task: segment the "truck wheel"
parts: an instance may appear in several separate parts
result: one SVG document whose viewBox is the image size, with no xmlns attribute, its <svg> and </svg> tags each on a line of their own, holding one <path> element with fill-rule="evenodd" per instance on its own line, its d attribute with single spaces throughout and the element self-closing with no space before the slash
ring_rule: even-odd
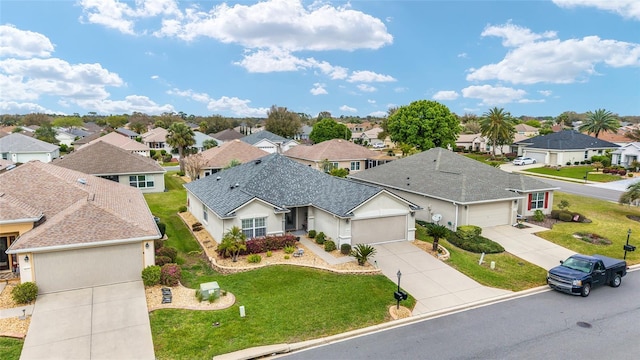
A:
<svg viewBox="0 0 640 360">
<path fill-rule="evenodd" d="M 618 274 L 617 273 L 611 281 L 610 286 L 613 287 L 619 287 L 621 284 L 621 276 Z"/>
<path fill-rule="evenodd" d="M 589 296 L 591 288 L 591 284 L 589 283 L 585 283 L 583 286 L 581 293 L 582 298 L 583 297 L 585 297 Z"/>
</svg>

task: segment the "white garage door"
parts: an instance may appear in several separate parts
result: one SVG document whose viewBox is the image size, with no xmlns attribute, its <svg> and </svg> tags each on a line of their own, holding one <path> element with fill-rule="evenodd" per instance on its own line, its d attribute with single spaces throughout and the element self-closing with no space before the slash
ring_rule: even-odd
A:
<svg viewBox="0 0 640 360">
<path fill-rule="evenodd" d="M 355 220 L 351 220 L 351 231 L 352 237 L 351 241 L 352 245 L 363 243 L 367 244 L 401 240 L 406 240 L 406 225 L 407 221 L 405 215 L 401 216 L 397 216 L 378 218 Z"/>
<path fill-rule="evenodd" d="M 526 153 L 526 157 L 529 157 L 537 161 L 536 162 L 536 163 L 541 164 L 545 164 L 545 160 L 546 154 L 545 152 L 533 152 L 527 151 Z"/>
<path fill-rule="evenodd" d="M 33 265 L 35 269 L 35 281 L 38 286 L 40 293 L 46 293 L 132 281 L 140 280 L 143 267 L 143 252 L 141 243 L 128 244 L 86 249 L 61 251 L 46 253 L 37 253 L 33 255 Z"/>
<path fill-rule="evenodd" d="M 503 202 L 484 204 L 470 206 L 469 211 L 469 225 L 474 225 L 482 227 L 486 227 L 510 224 L 512 212 L 512 201 L 503 201 Z"/>
</svg>

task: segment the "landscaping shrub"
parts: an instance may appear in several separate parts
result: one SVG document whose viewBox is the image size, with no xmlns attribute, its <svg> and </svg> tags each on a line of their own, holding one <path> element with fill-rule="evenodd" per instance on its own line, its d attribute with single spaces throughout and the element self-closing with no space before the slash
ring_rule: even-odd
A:
<svg viewBox="0 0 640 360">
<path fill-rule="evenodd" d="M 171 262 L 175 262 L 176 261 L 177 253 L 178 253 L 176 248 L 168 246 L 166 246 L 156 250 L 156 256 L 160 257 L 161 256 L 165 256 L 170 258 Z"/>
<path fill-rule="evenodd" d="M 324 244 L 325 240 L 326 240 L 325 235 L 323 232 L 319 232 L 316 236 L 315 239 L 316 243 L 321 245 Z"/>
<path fill-rule="evenodd" d="M 558 218 L 561 221 L 567 222 L 571 222 L 572 220 L 572 214 L 568 212 L 564 212 L 564 211 L 559 213 Z"/>
<path fill-rule="evenodd" d="M 627 173 L 627 171 L 623 169 L 622 170 L 618 170 L 618 174 L 622 176 L 626 175 Z"/>
<path fill-rule="evenodd" d="M 185 206 L 181 206 L 178 211 L 178 212 L 183 213 L 187 211 L 187 207 Z"/>
<path fill-rule="evenodd" d="M 200 302 L 204 301 L 203 300 L 203 296 L 202 293 L 198 288 L 195 292 L 196 299 Z"/>
<path fill-rule="evenodd" d="M 291 253 L 295 252 L 295 248 L 292 246 L 287 246 L 284 248 L 284 252 L 287 254 L 293 254 Z"/>
<path fill-rule="evenodd" d="M 355 257 L 357 261 L 360 266 L 364 266 L 367 261 L 369 257 L 375 255 L 376 249 L 372 246 L 368 244 L 356 244 L 351 253 L 351 256 Z"/>
<path fill-rule="evenodd" d="M 156 251 L 164 246 L 164 240 L 160 239 L 156 239 L 155 241 L 154 239 L 154 248 Z"/>
<path fill-rule="evenodd" d="M 177 175 L 183 177 L 181 176 L 185 176 L 185 172 L 183 171 L 179 171 L 178 170 Z"/>
<path fill-rule="evenodd" d="M 415 223 L 421 226 L 426 227 L 429 223 L 425 221 L 421 220 L 415 220 Z"/>
<path fill-rule="evenodd" d="M 475 253 L 485 253 L 489 254 L 496 253 L 501 253 L 505 251 L 503 247 L 499 244 L 491 240 L 481 236 L 477 236 L 476 238 L 469 240 L 465 240 L 458 236 L 458 233 L 453 232 L 449 232 L 447 239 L 450 243 L 462 249 Z"/>
<path fill-rule="evenodd" d="M 603 168 L 602 172 L 606 174 L 609 173 L 610 173 L 611 169 L 607 167 Z"/>
<path fill-rule="evenodd" d="M 172 261 L 170 257 L 166 256 L 156 256 L 155 259 L 155 264 L 158 266 L 162 266 L 166 264 L 172 263 Z"/>
<path fill-rule="evenodd" d="M 157 225 L 162 237 L 164 237 L 164 236 L 166 232 L 166 224 L 161 222 L 160 221 Z"/>
<path fill-rule="evenodd" d="M 481 227 L 473 225 L 464 225 L 458 227 L 457 230 L 458 235 L 461 239 L 466 240 L 472 240 L 481 235 L 482 229 Z"/>
<path fill-rule="evenodd" d="M 270 250 L 266 252 L 266 256 L 269 257 L 273 256 L 272 255 L 272 250 L 271 252 Z"/>
<path fill-rule="evenodd" d="M 30 303 L 36 299 L 38 293 L 38 289 L 37 285 L 33 282 L 27 282 L 16 285 L 12 290 L 11 295 L 14 301 L 19 304 L 26 304 Z"/>
<path fill-rule="evenodd" d="M 570 166 L 571 164 L 570 160 L 569 162 L 568 160 L 566 163 L 567 166 Z"/>
<path fill-rule="evenodd" d="M 160 283 L 161 273 L 161 266 L 156 265 L 154 266 L 149 266 L 142 270 L 142 276 L 143 284 L 146 286 L 152 286 L 156 285 Z"/>
<path fill-rule="evenodd" d="M 559 214 L 563 211 L 554 209 L 550 213 L 550 218 L 555 219 L 559 219 Z"/>
<path fill-rule="evenodd" d="M 284 258 L 286 260 L 290 259 L 290 255 L 285 255 Z"/>
<path fill-rule="evenodd" d="M 247 261 L 250 263 L 260 263 L 262 259 L 262 258 L 260 255 L 256 254 L 252 254 L 247 257 Z"/>
<path fill-rule="evenodd" d="M 351 245 L 349 244 L 342 244 L 340 250 L 341 254 L 345 255 L 349 255 L 351 252 Z"/>
<path fill-rule="evenodd" d="M 308 237 L 311 238 L 315 238 L 316 234 L 317 234 L 316 230 L 309 230 L 308 233 Z"/>
<path fill-rule="evenodd" d="M 203 225 L 203 224 L 199 222 L 196 222 L 191 225 L 192 229 L 194 229 L 198 227 L 202 227 Z"/>
<path fill-rule="evenodd" d="M 328 252 L 329 252 L 333 251 L 337 249 L 335 242 L 331 240 L 326 240 L 324 243 L 324 250 Z"/>
<path fill-rule="evenodd" d="M 286 235 L 268 236 L 264 237 L 252 238 L 246 241 L 246 250 L 241 251 L 241 255 L 264 253 L 264 252 L 283 249 L 288 246 L 294 247 L 298 240 L 294 235 L 290 234 L 284 234 Z"/>
<path fill-rule="evenodd" d="M 540 222 L 544 221 L 545 217 L 544 213 L 541 210 L 537 209 L 534 213 L 533 218 L 535 221 Z"/>
<path fill-rule="evenodd" d="M 174 286 L 178 285 L 178 284 L 181 279 L 181 268 L 176 264 L 166 264 L 161 267 L 161 277 L 160 281 L 162 285 L 170 286 Z"/>
</svg>

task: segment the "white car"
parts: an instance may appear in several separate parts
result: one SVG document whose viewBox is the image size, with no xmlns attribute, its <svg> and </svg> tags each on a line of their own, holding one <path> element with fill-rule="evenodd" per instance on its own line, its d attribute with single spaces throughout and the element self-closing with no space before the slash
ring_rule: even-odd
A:
<svg viewBox="0 0 640 360">
<path fill-rule="evenodd" d="M 383 143 L 374 143 L 372 146 L 372 147 L 377 149 L 381 149 L 385 147 L 385 144 Z"/>
<path fill-rule="evenodd" d="M 522 165 L 535 164 L 536 162 L 536 160 L 529 157 L 517 157 L 513 162 L 514 165 Z"/>
</svg>

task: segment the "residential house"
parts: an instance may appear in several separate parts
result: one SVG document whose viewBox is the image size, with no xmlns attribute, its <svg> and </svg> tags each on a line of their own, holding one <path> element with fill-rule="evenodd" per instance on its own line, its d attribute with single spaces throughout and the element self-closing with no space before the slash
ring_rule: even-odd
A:
<svg viewBox="0 0 640 360">
<path fill-rule="evenodd" d="M 172 148 L 166 143 L 166 139 L 168 134 L 167 130 L 161 127 L 156 127 L 140 135 L 141 142 L 151 149 L 158 150 L 164 150 L 171 153 Z"/>
<path fill-rule="evenodd" d="M 611 153 L 611 165 L 618 165 L 622 166 L 626 168 L 631 168 L 635 169 L 640 162 L 640 142 L 634 142 L 623 145 Z"/>
<path fill-rule="evenodd" d="M 15 163 L 25 163 L 35 159 L 43 162 L 50 162 L 54 159 L 60 157 L 59 146 L 45 142 L 32 137 L 27 136 L 20 133 L 13 133 L 0 138 L 0 158 L 11 161 Z"/>
<path fill-rule="evenodd" d="M 364 184 L 322 173 L 290 159 L 277 152 L 201 179 L 186 184 L 189 211 L 218 242 L 233 225 L 239 227 L 248 238 L 283 234 L 291 231 L 312 229 L 323 232 L 339 246 L 343 244 L 375 243 L 390 241 L 415 240 L 415 212 L 419 207 L 379 187 Z"/>
<path fill-rule="evenodd" d="M 40 294 L 140 280 L 141 271 L 147 266 L 154 265 L 154 240 L 160 238 L 160 232 L 141 192 L 129 186 L 39 161 L 32 161 L 0 174 L 0 271 L 15 271 L 19 273 L 21 282 L 36 282 Z"/>
<path fill-rule="evenodd" d="M 230 165 L 234 160 L 240 163 L 244 163 L 255 160 L 268 154 L 267 152 L 237 139 L 226 142 L 219 146 L 206 150 L 201 153 L 203 164 L 199 177 L 204 177 L 216 173 Z"/>
<path fill-rule="evenodd" d="M 59 145 L 65 144 L 68 147 L 72 146 L 76 139 L 75 135 L 71 134 L 67 132 L 63 129 L 55 129 L 56 133 L 55 138 L 59 141 Z"/>
<path fill-rule="evenodd" d="M 602 132 L 598 134 L 598 139 L 616 144 L 620 146 L 624 146 L 635 141 L 626 136 L 630 132 L 630 128 L 622 128 L 617 131 L 612 133 L 610 132 Z M 595 134 L 585 134 L 587 135 L 595 137 Z"/>
<path fill-rule="evenodd" d="M 474 152 L 491 153 L 493 152 L 493 147 L 489 138 L 478 133 L 476 134 L 460 134 L 456 142 L 456 147 Z M 507 153 L 514 152 L 511 144 L 506 144 L 496 148 L 496 155 L 502 155 Z M 514 135 L 514 143 L 528 138 L 526 135 L 516 133 Z"/>
<path fill-rule="evenodd" d="M 535 127 L 525 124 L 518 124 L 514 126 L 515 129 L 517 134 L 523 135 L 527 137 L 530 137 L 539 135 L 539 129 Z"/>
<path fill-rule="evenodd" d="M 513 144 L 517 149 L 518 155 L 532 158 L 541 164 L 547 164 L 553 166 L 561 166 L 574 164 L 586 160 L 591 159 L 592 156 L 605 154 L 608 151 L 614 151 L 620 147 L 616 144 L 595 138 L 581 133 L 575 130 L 565 130 L 558 132 L 552 133 L 545 135 L 541 135 L 516 142 Z"/>
<path fill-rule="evenodd" d="M 238 139 L 240 139 L 245 136 L 241 133 L 233 129 L 228 129 L 221 131 L 210 136 L 215 139 L 218 143 L 218 145 L 221 145 L 226 142 L 231 141 Z"/>
<path fill-rule="evenodd" d="M 96 133 L 92 133 L 86 136 L 77 139 L 71 144 L 76 148 L 78 148 L 89 143 L 90 142 L 97 139 L 102 136 L 106 135 L 107 134 L 102 132 L 98 132 Z"/>
<path fill-rule="evenodd" d="M 134 154 L 150 157 L 150 148 L 146 145 L 135 140 L 133 140 L 125 136 L 119 134 L 115 132 L 111 132 L 105 135 L 100 136 L 79 147 L 78 149 L 84 147 L 94 143 L 103 141 L 128 151 Z"/>
<path fill-rule="evenodd" d="M 552 208 L 554 187 L 546 183 L 525 175 L 506 172 L 443 148 L 435 148 L 351 175 L 349 178 L 369 184 L 383 187 L 403 198 L 427 210 L 416 213 L 417 219 L 447 225 L 451 230 L 463 225 L 474 225 L 484 227 L 517 223 L 517 215 L 529 216 L 540 210 L 545 214 L 549 214 Z"/>
<path fill-rule="evenodd" d="M 389 145 L 391 142 L 389 138 L 383 139 L 378 139 L 379 134 L 384 131 L 381 127 L 375 127 L 370 129 L 363 132 L 358 132 L 360 133 L 354 132 L 352 134 L 352 141 L 364 145 L 382 144 Z"/>
<path fill-rule="evenodd" d="M 291 148 L 283 154 L 290 158 L 317 170 L 326 171 L 325 164 L 332 168 L 343 168 L 348 169 L 351 173 L 360 171 L 393 160 L 395 158 L 353 143 L 349 141 L 340 139 L 332 139 L 313 145 L 301 145 Z"/>
<path fill-rule="evenodd" d="M 300 142 L 305 142 L 305 143 L 309 140 L 309 136 L 311 132 L 314 128 L 308 125 L 303 125 L 300 132 L 294 136 L 294 140 L 296 140 Z"/>
<path fill-rule="evenodd" d="M 127 137 L 133 140 L 137 140 L 135 139 L 141 135 L 133 131 L 123 127 L 121 127 L 114 130 L 114 131 L 119 134 Z"/>
<path fill-rule="evenodd" d="M 163 192 L 165 188 L 164 177 L 166 170 L 151 158 L 135 154 L 105 142 L 96 142 L 71 153 L 60 159 L 56 159 L 53 163 L 55 165 L 89 174 L 138 188 L 144 193 Z"/>
<path fill-rule="evenodd" d="M 269 153 L 273 153 L 277 152 L 282 153 L 300 144 L 296 141 L 291 139 L 287 139 L 283 137 L 266 130 L 263 130 L 240 138 L 240 140 L 256 147 Z"/>
<path fill-rule="evenodd" d="M 216 140 L 212 138 L 212 137 L 203 133 L 199 131 L 194 131 L 194 136 L 195 144 L 191 147 L 197 149 L 197 152 L 201 152 L 205 150 L 203 145 L 205 141 L 210 140 Z"/>
</svg>

